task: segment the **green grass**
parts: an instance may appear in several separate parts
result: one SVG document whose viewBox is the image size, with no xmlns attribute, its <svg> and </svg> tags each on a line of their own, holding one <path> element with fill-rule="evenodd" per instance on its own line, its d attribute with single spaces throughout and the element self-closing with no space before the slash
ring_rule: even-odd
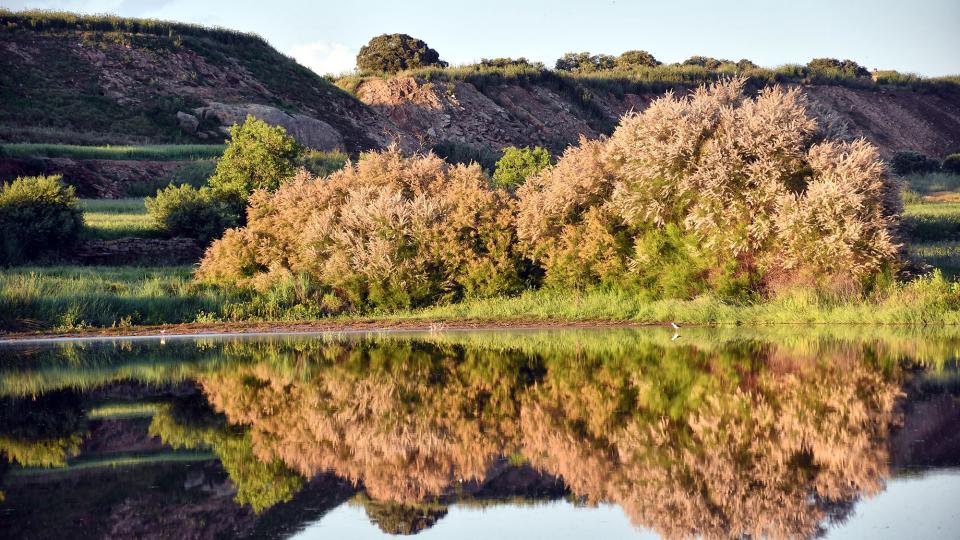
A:
<svg viewBox="0 0 960 540">
<path fill-rule="evenodd" d="M 909 238 L 917 242 L 935 242 L 960 240 L 960 202 L 947 202 L 933 203 L 921 202 L 921 203 L 906 204 L 904 212 L 904 224 Z"/>
<path fill-rule="evenodd" d="M 86 416 L 90 419 L 122 419 L 152 417 L 160 408 L 160 403 L 140 402 L 120 402 L 118 403 L 107 403 L 99 405 L 90 409 Z"/>
<path fill-rule="evenodd" d="M 163 231 L 157 228 L 147 212 L 142 198 L 127 198 L 125 199 L 85 199 L 80 201 L 86 226 L 83 231 L 83 237 L 93 239 L 113 239 L 129 237 L 146 238 L 162 237 Z"/>
<path fill-rule="evenodd" d="M 90 159 L 109 160 L 188 161 L 211 159 L 221 157 L 226 145 L 218 144 L 180 144 L 129 146 L 87 146 L 63 144 L 25 143 L 0 144 L 0 155 L 16 158 L 69 158 L 81 160 Z"/>
<path fill-rule="evenodd" d="M 212 460 L 217 458 L 212 452 L 188 450 L 163 450 L 155 453 L 121 453 L 105 456 L 98 456 L 70 461 L 65 467 L 38 467 L 14 468 L 8 474 L 14 478 L 19 478 L 65 474 L 76 472 L 126 466 L 138 466 L 165 463 L 180 463 Z"/>
<path fill-rule="evenodd" d="M 917 244 L 910 247 L 911 254 L 929 266 L 939 269 L 947 279 L 960 279 L 960 241 L 948 241 L 946 242 L 941 242 Z"/>
<path fill-rule="evenodd" d="M 905 178 L 904 182 L 907 188 L 916 193 L 922 195 L 928 195 L 945 192 L 955 192 L 960 193 L 960 175 L 942 172 L 928 174 L 910 175 Z"/>
</svg>

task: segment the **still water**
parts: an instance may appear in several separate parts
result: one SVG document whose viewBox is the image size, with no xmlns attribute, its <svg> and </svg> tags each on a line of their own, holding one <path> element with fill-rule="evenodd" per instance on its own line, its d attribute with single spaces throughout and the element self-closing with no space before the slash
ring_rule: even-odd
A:
<svg viewBox="0 0 960 540">
<path fill-rule="evenodd" d="M 53 341 L 0 344 L 0 538 L 380 538 L 403 534 L 427 538 L 959 538 L 960 528 L 960 331 L 852 328 L 690 329 L 678 336 L 662 329 L 602 329 L 343 334 Z"/>
</svg>

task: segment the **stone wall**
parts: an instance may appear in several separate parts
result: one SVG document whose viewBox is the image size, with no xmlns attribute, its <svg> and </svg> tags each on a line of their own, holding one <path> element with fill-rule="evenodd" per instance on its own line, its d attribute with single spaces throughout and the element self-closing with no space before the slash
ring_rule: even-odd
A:
<svg viewBox="0 0 960 540">
<path fill-rule="evenodd" d="M 148 266 L 176 265 L 197 263 L 203 255 L 203 248 L 195 239 L 177 237 L 168 239 L 125 238 L 113 240 L 89 240 L 81 244 L 74 252 L 74 257 L 79 263 L 93 265 L 126 265 L 130 264 Z"/>
</svg>

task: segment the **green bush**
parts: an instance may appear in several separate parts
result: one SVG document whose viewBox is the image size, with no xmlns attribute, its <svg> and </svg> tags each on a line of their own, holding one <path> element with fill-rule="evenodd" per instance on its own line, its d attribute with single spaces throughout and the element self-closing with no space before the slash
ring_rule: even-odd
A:
<svg viewBox="0 0 960 540">
<path fill-rule="evenodd" d="M 384 34 L 372 38 L 367 45 L 361 47 L 356 60 L 358 69 L 365 72 L 394 73 L 404 70 L 430 66 L 446 67 L 448 64 L 440 59 L 437 51 L 431 48 L 423 41 L 405 34 Z"/>
<path fill-rule="evenodd" d="M 0 191 L 0 264 L 5 265 L 15 264 L 39 257 L 71 244 L 78 236 L 83 224 L 82 212 L 78 206 L 74 188 L 61 182 L 61 176 L 19 177 L 11 183 L 4 183 Z"/>
<path fill-rule="evenodd" d="M 847 59 L 842 61 L 834 58 L 815 58 L 809 62 L 806 66 L 814 77 L 824 77 L 829 79 L 840 78 L 869 78 L 871 75 L 868 70 L 852 60 Z"/>
<path fill-rule="evenodd" d="M 940 164 L 937 160 L 915 151 L 902 151 L 894 154 L 890 164 L 892 170 L 895 174 L 900 175 L 937 172 L 940 168 Z"/>
<path fill-rule="evenodd" d="M 156 196 L 146 198 L 144 202 L 149 214 L 159 228 L 173 236 L 182 236 L 194 238 L 206 242 L 218 237 L 227 229 L 239 225 L 239 214 L 233 201 L 223 197 L 208 187 L 197 189 L 190 185 L 185 184 L 178 186 L 170 186 L 157 192 Z"/>
<path fill-rule="evenodd" d="M 960 174 L 960 153 L 949 154 L 941 163 L 941 167 L 944 172 L 955 174 Z"/>
<path fill-rule="evenodd" d="M 515 188 L 523 184 L 526 178 L 541 171 L 549 166 L 551 161 L 549 152 L 542 147 L 526 148 L 506 147 L 503 155 L 497 162 L 492 179 L 494 184 L 501 187 Z"/>
<path fill-rule="evenodd" d="M 561 71 L 565 71 L 577 73 L 588 73 L 611 70 L 616 66 L 616 58 L 610 55 L 602 54 L 592 55 L 588 52 L 572 53 L 566 53 L 559 59 L 555 62 L 555 69 Z"/>
<path fill-rule="evenodd" d="M 615 63 L 617 69 L 628 70 L 638 67 L 655 67 L 663 64 L 655 58 L 651 53 L 643 50 L 632 50 L 623 52 L 617 59 Z"/>
<path fill-rule="evenodd" d="M 489 173 L 495 169 L 497 162 L 500 158 L 501 154 L 487 145 L 476 145 L 454 141 L 445 140 L 437 143 L 431 147 L 431 151 L 439 157 L 443 158 L 447 162 L 451 164 L 459 164 L 468 165 L 471 163 L 476 163 Z"/>
<path fill-rule="evenodd" d="M 231 138 L 209 182 L 210 187 L 222 198 L 230 198 L 245 202 L 254 189 L 276 190 L 282 182 L 293 175 L 305 152 L 305 148 L 289 135 L 282 126 L 272 126 L 249 115 L 243 125 L 235 125 L 230 128 Z"/>
</svg>

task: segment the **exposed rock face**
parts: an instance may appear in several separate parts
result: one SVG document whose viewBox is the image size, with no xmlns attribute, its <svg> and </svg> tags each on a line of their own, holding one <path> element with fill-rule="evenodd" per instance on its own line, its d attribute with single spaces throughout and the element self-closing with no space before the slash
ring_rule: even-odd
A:
<svg viewBox="0 0 960 540">
<path fill-rule="evenodd" d="M 195 117 L 189 114 L 199 125 L 200 119 L 213 123 L 218 123 L 223 127 L 243 123 L 247 116 L 252 116 L 270 124 L 283 126 L 297 141 L 308 147 L 326 151 L 342 151 L 346 149 L 343 137 L 339 132 L 326 122 L 304 114 L 287 112 L 271 106 L 258 104 L 229 104 L 214 102 L 207 106 L 194 109 Z"/>
<path fill-rule="evenodd" d="M 187 113 L 181 111 L 176 113 L 176 116 L 180 129 L 190 134 L 195 134 L 200 123 L 198 118 L 188 113 Z"/>
<path fill-rule="evenodd" d="M 203 248 L 192 238 L 179 238 L 161 239 L 125 238 L 114 240 L 89 240 L 79 246 L 74 255 L 81 263 L 100 265 L 145 264 L 154 265 L 168 265 L 189 264 L 197 262 L 203 254 Z"/>
<path fill-rule="evenodd" d="M 142 182 L 157 181 L 169 176 L 187 162 L 173 161 L 82 160 L 75 160 L 68 158 L 46 158 L 24 159 L 0 158 L 0 181 L 11 180 L 19 176 L 30 176 L 60 174 L 64 182 L 75 187 L 78 197 L 101 198 L 116 198 L 126 196 L 128 190 L 131 185 Z"/>
</svg>

